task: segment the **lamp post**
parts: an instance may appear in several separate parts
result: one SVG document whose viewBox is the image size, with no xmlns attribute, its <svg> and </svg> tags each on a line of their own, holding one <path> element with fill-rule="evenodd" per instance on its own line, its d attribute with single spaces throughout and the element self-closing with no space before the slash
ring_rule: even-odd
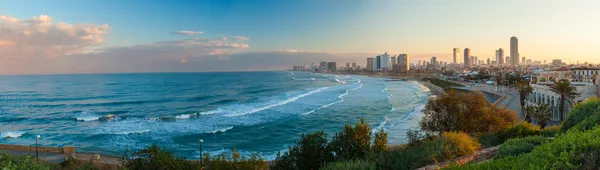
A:
<svg viewBox="0 0 600 170">
<path fill-rule="evenodd" d="M 202 147 L 202 143 L 205 142 L 201 139 L 199 140 L 200 146 L 200 161 L 202 165 L 203 161 L 202 163 L 203 160 Z"/>
<path fill-rule="evenodd" d="M 38 140 L 40 137 L 40 135 L 37 135 L 36 138 L 36 159 L 39 159 L 38 148 Z"/>
</svg>

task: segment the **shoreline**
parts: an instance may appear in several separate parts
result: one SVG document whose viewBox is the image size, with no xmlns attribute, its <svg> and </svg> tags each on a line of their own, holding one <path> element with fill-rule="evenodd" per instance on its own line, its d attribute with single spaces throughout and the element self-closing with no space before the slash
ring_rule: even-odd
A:
<svg viewBox="0 0 600 170">
<path fill-rule="evenodd" d="M 341 73 L 344 75 L 351 75 L 364 76 L 376 78 L 389 79 L 400 81 L 413 81 L 429 89 L 430 97 L 436 96 L 442 94 L 443 92 L 440 87 L 425 81 L 420 80 L 417 76 L 404 76 L 382 75 L 363 74 Z M 82 152 L 76 152 L 75 155 L 79 154 L 80 156 L 86 155 L 86 161 L 93 156 L 97 155 L 101 157 L 99 161 L 107 159 L 114 160 L 122 159 L 122 155 L 111 153 L 107 153 L 103 151 L 99 150 L 92 150 L 82 149 Z M 0 151 L 3 151 L 11 153 L 16 153 L 9 151 L 14 151 L 9 149 L 0 149 Z M 390 142 L 389 146 L 402 145 L 400 144 L 391 144 Z M 32 152 L 20 153 L 22 154 L 26 154 L 30 155 Z M 265 161 L 273 161 L 274 159 L 265 159 Z M 337 74 L 335 73 L 324 73 L 327 74 Z M 14 144 L 4 144 L 7 145 L 16 145 Z M 428 103 L 425 101 L 424 105 Z M 423 91 L 425 89 L 419 89 Z M 66 156 L 71 156 L 67 154 Z M 418 87 L 418 85 L 414 84 L 415 85 Z M 16 154 L 19 155 L 21 154 Z"/>
</svg>

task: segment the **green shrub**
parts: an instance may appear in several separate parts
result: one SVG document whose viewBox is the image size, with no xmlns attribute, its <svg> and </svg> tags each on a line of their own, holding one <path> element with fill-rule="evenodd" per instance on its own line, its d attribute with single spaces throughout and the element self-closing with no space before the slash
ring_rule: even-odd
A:
<svg viewBox="0 0 600 170">
<path fill-rule="evenodd" d="M 539 135 L 541 133 L 541 129 L 539 127 L 532 124 L 525 122 L 521 123 L 506 129 L 505 130 L 501 132 L 500 137 L 501 137 L 501 141 L 505 141 L 509 139 L 516 138 Z"/>
<path fill-rule="evenodd" d="M 359 160 L 355 160 L 353 161 L 349 161 L 337 162 L 331 163 L 320 169 L 323 170 L 375 170 L 376 168 L 374 164 L 370 162 L 366 161 Z"/>
<path fill-rule="evenodd" d="M 560 135 L 550 142 L 542 144 L 529 153 L 518 155 L 520 156 L 509 156 L 483 163 L 465 165 L 460 167 L 454 166 L 447 168 L 450 169 L 467 169 L 471 170 L 484 169 L 564 169 L 595 169 L 600 166 L 600 127 L 597 126 L 591 130 L 585 131 L 568 131 L 565 135 Z"/>
<path fill-rule="evenodd" d="M 461 132 L 447 132 L 438 137 L 431 139 L 425 139 L 415 146 L 407 146 L 403 148 L 400 148 L 386 152 L 377 160 L 377 169 L 414 169 L 462 156 L 474 153 L 479 148 L 479 144 L 472 138 L 466 134 Z"/>
<path fill-rule="evenodd" d="M 126 151 L 122 160 L 122 164 L 129 169 L 199 169 L 201 166 L 185 159 L 180 157 L 175 156 L 174 154 L 168 151 L 164 148 L 161 148 L 156 145 L 153 145 L 149 147 L 138 151 L 135 151 L 129 155 Z"/>
<path fill-rule="evenodd" d="M 341 132 L 336 133 L 328 147 L 335 155 L 337 161 L 357 159 L 366 159 L 371 153 L 371 134 L 372 132 L 370 126 L 364 122 L 364 119 L 361 119 L 361 121 L 356 123 L 354 127 L 347 124 Z"/>
<path fill-rule="evenodd" d="M 571 130 L 575 130 L 584 131 L 589 130 L 600 124 L 600 111 L 593 113 L 588 117 L 577 124 L 570 129 Z"/>
<path fill-rule="evenodd" d="M 575 126 L 579 123 L 583 121 L 587 118 L 593 115 L 596 115 L 593 113 L 597 113 L 600 112 L 600 98 L 591 98 L 593 99 L 589 99 L 584 102 L 578 104 L 568 113 L 567 117 L 563 122 L 561 126 L 561 131 L 564 132 L 568 131 L 570 129 Z"/>
<path fill-rule="evenodd" d="M 275 164 L 271 168 L 275 170 L 291 170 L 295 169 L 304 170 L 315 170 L 320 168 L 327 163 L 332 162 L 334 158 L 332 153 L 327 149 L 328 145 L 327 140 L 327 134 L 322 131 L 318 131 L 314 133 L 302 134 L 301 140 L 294 146 L 289 148 L 288 151 L 282 154 L 278 153 L 275 160 Z"/>
<path fill-rule="evenodd" d="M 243 156 L 235 149 L 230 153 L 225 153 L 215 156 L 210 157 L 210 154 L 206 153 L 203 156 L 202 164 L 204 168 L 211 169 L 217 169 L 238 170 L 244 170 L 248 169 L 261 170 L 267 170 L 268 168 L 266 163 L 258 154 L 254 153 L 249 157 Z"/>
<path fill-rule="evenodd" d="M 541 135 L 547 137 L 555 137 L 559 132 L 560 134 L 560 129 L 562 128 L 558 125 L 554 125 L 549 127 L 544 128 L 541 132 Z"/>
<path fill-rule="evenodd" d="M 508 156 L 514 156 L 530 152 L 536 147 L 548 141 L 549 140 L 544 137 L 540 136 L 531 136 L 529 137 L 512 139 L 508 140 L 503 144 L 500 147 L 496 155 L 495 154 L 495 158 L 502 158 Z"/>
<path fill-rule="evenodd" d="M 500 134 L 498 133 L 479 133 L 481 134 L 476 134 L 475 136 L 477 140 L 481 145 L 482 148 L 485 148 L 497 146 L 503 143 L 504 141 L 500 136 Z"/>
<path fill-rule="evenodd" d="M 0 152 L 0 168 L 5 169 L 21 169 L 26 170 L 24 169 L 30 170 L 28 169 L 45 170 L 55 169 L 57 168 L 47 162 L 36 160 L 37 159 L 30 157 L 32 156 L 14 156 L 8 153 L 1 151 Z"/>
<path fill-rule="evenodd" d="M 422 80 L 427 81 L 428 81 L 435 85 L 440 87 L 444 89 L 449 89 L 451 87 L 464 87 L 464 85 L 448 81 L 443 80 L 436 78 L 425 78 Z"/>
</svg>

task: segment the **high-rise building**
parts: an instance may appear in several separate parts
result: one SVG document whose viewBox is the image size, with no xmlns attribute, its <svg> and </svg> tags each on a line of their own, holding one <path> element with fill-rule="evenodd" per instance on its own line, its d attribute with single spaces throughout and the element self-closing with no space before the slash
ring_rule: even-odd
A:
<svg viewBox="0 0 600 170">
<path fill-rule="evenodd" d="M 490 58 L 487 58 L 487 63 L 485 64 L 490 65 Z"/>
<path fill-rule="evenodd" d="M 408 55 L 406 54 L 400 54 L 398 58 L 399 58 L 399 60 L 398 64 L 402 66 L 400 67 L 404 70 L 402 71 L 406 71 L 406 72 L 410 70 L 410 60 Z"/>
<path fill-rule="evenodd" d="M 505 64 L 512 64 L 512 60 L 511 60 L 510 56 L 506 56 L 504 62 L 505 60 Z"/>
<path fill-rule="evenodd" d="M 526 63 L 526 57 L 522 57 L 522 64 L 525 65 Z"/>
<path fill-rule="evenodd" d="M 471 66 L 472 63 L 470 62 L 471 60 L 470 55 L 471 57 L 471 53 L 469 48 L 465 48 L 464 51 L 464 59 L 463 63 L 464 61 L 464 66 L 467 67 Z"/>
<path fill-rule="evenodd" d="M 432 57 L 431 58 L 430 63 L 433 65 L 437 65 L 437 58 L 438 57 L 434 56 Z"/>
<path fill-rule="evenodd" d="M 382 56 L 381 55 L 377 55 L 379 56 L 376 56 L 375 60 L 374 63 L 375 61 L 375 65 L 374 69 L 376 69 L 374 70 L 381 69 L 381 60 Z"/>
<path fill-rule="evenodd" d="M 470 63 L 468 63 L 472 66 L 478 65 L 478 61 L 479 61 L 477 56 L 471 56 L 470 59 Z"/>
<path fill-rule="evenodd" d="M 366 64 L 367 70 L 372 71 L 374 70 L 374 66 L 375 66 L 374 62 L 374 58 L 367 58 L 367 66 Z"/>
<path fill-rule="evenodd" d="M 504 64 L 504 52 L 502 48 L 498 48 L 500 49 L 496 50 L 496 61 L 498 62 L 495 62 L 499 65 L 500 65 Z"/>
<path fill-rule="evenodd" d="M 346 63 L 346 68 L 348 71 L 351 67 L 350 68 L 350 63 Z"/>
<path fill-rule="evenodd" d="M 328 69 L 326 69 L 330 72 L 336 72 L 336 67 L 337 69 L 336 64 L 336 62 L 329 62 L 327 63 Z"/>
<path fill-rule="evenodd" d="M 396 56 L 392 56 L 391 59 L 391 64 L 393 65 L 398 63 L 398 60 L 396 60 Z"/>
<path fill-rule="evenodd" d="M 357 65 L 354 61 L 352 64 L 352 68 L 355 68 L 356 70 L 357 66 Z"/>
<path fill-rule="evenodd" d="M 518 45 L 518 41 L 517 37 L 514 36 L 510 38 L 510 56 L 512 60 L 511 61 L 511 65 L 515 66 L 519 65 L 519 58 Z"/>
<path fill-rule="evenodd" d="M 459 57 L 460 49 L 458 48 L 453 48 L 453 63 L 455 64 L 459 64 L 460 62 L 460 55 Z"/>
</svg>

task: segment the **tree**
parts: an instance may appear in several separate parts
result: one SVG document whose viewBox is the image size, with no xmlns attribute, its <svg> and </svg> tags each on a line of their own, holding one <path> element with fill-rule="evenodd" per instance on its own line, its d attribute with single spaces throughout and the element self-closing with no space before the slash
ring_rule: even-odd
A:
<svg viewBox="0 0 600 170">
<path fill-rule="evenodd" d="M 365 159 L 369 157 L 371 146 L 371 129 L 369 125 L 365 122 L 363 117 L 361 121 L 356 123 L 354 127 L 353 127 L 348 124 L 345 125 L 344 129 L 340 132 L 335 134 L 329 146 L 329 150 L 331 150 L 335 155 L 336 160 L 340 161 L 344 160 L 359 159 Z M 387 135 L 385 135 L 386 139 L 387 141 Z"/>
<path fill-rule="evenodd" d="M 317 170 L 327 163 L 333 161 L 333 155 L 327 151 L 327 134 L 322 131 L 318 131 L 314 133 L 302 134 L 301 140 L 294 146 L 289 148 L 288 151 L 283 154 L 278 153 L 275 160 L 275 164 L 271 169 L 282 169 L 289 170 L 287 169 L 310 170 Z"/>
<path fill-rule="evenodd" d="M 460 131 L 469 133 L 484 132 L 497 132 L 508 127 L 513 123 L 519 120 L 517 116 L 514 112 L 502 108 L 498 108 L 491 104 L 489 104 L 483 94 L 479 92 L 461 93 L 456 93 L 453 89 L 436 98 L 430 99 L 423 111 L 424 115 L 420 123 L 421 128 L 426 131 L 437 132 L 437 133 L 453 131 Z"/>
<path fill-rule="evenodd" d="M 533 115 L 534 118 L 538 121 L 538 125 L 543 129 L 552 119 L 552 114 L 550 106 L 546 104 L 541 104 L 543 105 L 538 105 L 535 107 L 535 111 Z"/>
<path fill-rule="evenodd" d="M 525 112 L 524 111 L 524 107 L 526 103 L 526 96 L 533 92 L 533 88 L 529 85 L 529 83 L 522 80 L 521 80 L 516 83 L 516 85 L 517 89 L 520 95 L 520 102 L 522 113 L 524 116 L 526 121 L 530 123 L 531 121 L 531 115 Z"/>
<path fill-rule="evenodd" d="M 580 95 L 574 86 L 571 86 L 571 84 L 568 80 L 564 79 L 562 79 L 550 85 L 550 90 L 559 95 L 560 95 L 559 112 L 560 121 L 562 122 L 564 119 L 565 115 L 565 102 L 567 101 L 571 104 L 575 103 L 575 99 Z"/>
<path fill-rule="evenodd" d="M 497 87 L 497 91 L 500 91 L 499 86 L 500 88 L 499 84 L 500 86 L 502 79 L 503 81 L 502 73 L 500 72 L 498 72 L 497 76 L 495 78 Z"/>
</svg>

